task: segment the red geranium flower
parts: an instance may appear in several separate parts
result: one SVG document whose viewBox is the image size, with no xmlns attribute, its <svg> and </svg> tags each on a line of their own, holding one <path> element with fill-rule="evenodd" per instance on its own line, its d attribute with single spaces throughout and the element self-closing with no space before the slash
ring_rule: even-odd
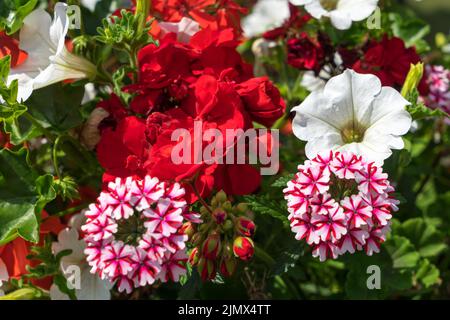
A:
<svg viewBox="0 0 450 320">
<path fill-rule="evenodd" d="M 288 49 L 288 63 L 292 66 L 296 68 L 301 69 L 312 70 L 316 72 L 319 72 L 324 62 L 325 56 L 326 58 L 326 53 L 320 42 L 316 41 L 309 37 L 307 33 L 303 32 L 296 38 L 289 39 L 287 43 Z"/>
<path fill-rule="evenodd" d="M 19 42 L 15 39 L 9 36 L 4 32 L 0 31 L 0 59 L 10 54 L 11 58 L 11 68 L 15 67 L 23 63 L 26 59 L 28 55 L 25 51 L 19 49 Z"/>
<path fill-rule="evenodd" d="M 421 61 L 421 60 L 414 47 L 406 48 L 402 39 L 395 37 L 391 38 L 385 37 L 379 42 L 375 41 L 371 42 L 365 52 L 363 57 L 353 65 L 353 69 L 359 73 L 370 73 L 378 76 L 384 86 L 400 87 L 403 85 L 410 68 L 410 64 L 415 64 Z M 425 79 L 422 79 L 419 88 L 422 94 L 427 92 Z"/>
<path fill-rule="evenodd" d="M 271 83 L 267 77 L 262 77 L 258 78 L 253 78 L 245 82 L 239 84 L 236 89 L 243 100 L 246 111 L 249 113 L 253 120 L 270 128 L 278 118 L 279 119 L 284 114 L 286 107 L 284 100 L 281 97 L 279 90 Z"/>
</svg>

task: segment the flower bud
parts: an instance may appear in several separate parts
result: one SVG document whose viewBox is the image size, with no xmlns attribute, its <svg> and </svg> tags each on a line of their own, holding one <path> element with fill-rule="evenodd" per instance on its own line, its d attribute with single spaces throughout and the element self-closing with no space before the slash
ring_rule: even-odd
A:
<svg viewBox="0 0 450 320">
<path fill-rule="evenodd" d="M 220 191 L 216 194 L 216 198 L 219 203 L 223 203 L 223 202 L 227 201 L 227 197 L 226 193 L 222 190 Z"/>
<path fill-rule="evenodd" d="M 180 231 L 188 236 L 188 240 L 189 238 L 190 240 L 195 233 L 195 229 L 192 223 L 191 222 L 187 222 L 183 224 Z"/>
<path fill-rule="evenodd" d="M 216 208 L 218 209 L 215 209 L 212 215 L 214 220 L 216 223 L 217 224 L 223 224 L 227 217 L 227 213 L 223 210 L 220 208 Z"/>
<path fill-rule="evenodd" d="M 246 217 L 242 216 L 241 216 L 236 219 L 236 229 L 239 234 L 243 236 L 251 237 L 253 236 L 255 232 L 255 227 L 256 229 L 254 222 L 250 219 Z"/>
<path fill-rule="evenodd" d="M 222 208 L 227 211 L 230 212 L 232 211 L 232 203 L 230 201 L 226 201 L 222 204 Z"/>
<path fill-rule="evenodd" d="M 223 229 L 226 230 L 231 230 L 233 227 L 233 223 L 232 221 L 228 219 L 229 220 L 226 220 L 223 226 Z"/>
<path fill-rule="evenodd" d="M 212 259 L 216 259 L 218 255 L 221 248 L 220 234 L 213 233 L 215 234 L 210 234 L 204 243 L 202 249 L 202 255 L 207 258 Z"/>
<path fill-rule="evenodd" d="M 223 260 L 220 266 L 220 272 L 223 276 L 228 277 L 232 276 L 236 270 L 237 266 L 237 261 L 234 257 L 230 257 Z"/>
<path fill-rule="evenodd" d="M 247 237 L 238 237 L 234 240 L 233 247 L 233 251 L 234 255 L 242 260 L 248 260 L 253 256 L 254 252 L 254 245 L 253 240 Z"/>
<path fill-rule="evenodd" d="M 197 265 L 199 260 L 199 255 L 198 248 L 196 247 L 192 249 L 189 255 L 188 262 L 193 266 Z"/>
<path fill-rule="evenodd" d="M 236 207 L 237 211 L 242 214 L 245 214 L 248 210 L 248 205 L 245 203 L 239 203 Z"/>
<path fill-rule="evenodd" d="M 201 233 L 195 233 L 192 237 L 191 241 L 194 245 L 198 245 L 200 242 L 202 237 Z"/>
<path fill-rule="evenodd" d="M 414 65 L 412 64 L 411 63 L 410 69 L 408 73 L 402 89 L 401 93 L 403 97 L 408 98 L 408 95 L 413 92 L 413 90 L 417 88 L 423 76 L 424 71 L 424 67 L 423 63 L 418 63 Z"/>
<path fill-rule="evenodd" d="M 216 275 L 216 268 L 215 261 L 201 257 L 198 262 L 197 269 L 203 281 L 214 279 Z"/>
</svg>

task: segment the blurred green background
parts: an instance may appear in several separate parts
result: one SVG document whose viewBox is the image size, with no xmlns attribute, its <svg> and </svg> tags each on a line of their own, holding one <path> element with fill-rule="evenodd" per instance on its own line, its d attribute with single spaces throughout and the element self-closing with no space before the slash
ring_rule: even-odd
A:
<svg viewBox="0 0 450 320">
<path fill-rule="evenodd" d="M 404 2 L 411 6 L 420 17 L 428 22 L 431 26 L 431 35 L 433 35 L 437 32 L 442 32 L 446 34 L 450 34 L 450 0 L 406 0 L 399 2 Z"/>
</svg>

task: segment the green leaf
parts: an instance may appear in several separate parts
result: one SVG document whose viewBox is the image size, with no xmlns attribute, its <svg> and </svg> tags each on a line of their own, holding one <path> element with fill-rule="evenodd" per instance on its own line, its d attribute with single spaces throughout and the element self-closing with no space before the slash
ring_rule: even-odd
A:
<svg viewBox="0 0 450 320">
<path fill-rule="evenodd" d="M 379 299 L 386 298 L 399 291 L 406 290 L 413 286 L 413 275 L 414 269 L 418 262 L 420 257 L 409 240 L 403 237 L 394 236 L 382 245 L 380 253 L 374 255 L 370 257 L 361 252 L 350 256 L 346 257 L 350 270 L 347 276 L 346 284 L 345 284 L 347 296 L 352 299 Z M 369 290 L 367 286 L 367 280 L 371 274 L 367 273 L 368 267 L 373 265 L 379 266 L 381 274 L 381 288 Z"/>
<path fill-rule="evenodd" d="M 445 244 L 443 235 L 434 227 L 426 222 L 423 218 L 414 218 L 403 222 L 398 231 L 399 234 L 403 236 L 408 238 L 415 247 L 422 257 L 432 257 L 438 255 L 448 248 L 446 244 Z"/>
<path fill-rule="evenodd" d="M 420 19 L 397 13 L 390 13 L 389 18 L 391 22 L 391 27 L 393 34 L 397 37 L 402 38 L 405 42 L 406 47 L 415 46 L 418 52 L 423 52 L 428 50 L 429 48 L 428 44 L 425 42 L 424 38 L 430 31 L 430 26 L 424 21 Z"/>
<path fill-rule="evenodd" d="M 273 187 L 284 188 L 288 185 L 286 184 L 293 179 L 295 175 L 293 174 L 286 175 L 288 176 L 278 178 L 275 182 L 273 182 L 271 186 Z"/>
<path fill-rule="evenodd" d="M 434 117 L 448 117 L 448 115 L 443 111 L 439 109 L 432 109 L 426 106 L 422 103 L 417 103 L 419 104 L 412 105 L 407 108 L 408 112 L 412 115 L 413 120 L 420 120 L 425 118 Z"/>
<path fill-rule="evenodd" d="M 16 32 L 21 28 L 23 21 L 28 14 L 32 12 L 36 5 L 39 0 L 2 0 L 2 5 L 0 8 L 0 30 L 5 29 L 7 30 L 7 34 L 12 34 Z"/>
<path fill-rule="evenodd" d="M 289 221 L 287 217 L 287 209 L 285 201 L 281 202 L 281 203 L 275 200 L 270 199 L 268 195 L 262 195 L 258 196 L 254 195 L 244 196 L 245 200 L 251 208 L 254 211 L 261 214 L 268 215 L 272 217 L 281 221 L 285 225 L 283 226 L 289 227 Z"/>
<path fill-rule="evenodd" d="M 60 132 L 64 132 L 81 124 L 83 120 L 80 109 L 81 102 L 84 94 L 84 86 L 77 86 L 56 84 L 51 86 L 50 86 L 34 91 L 32 96 L 27 100 L 27 104 L 29 107 L 29 111 L 34 117 L 38 121 L 45 127 L 50 127 L 55 130 Z"/>
<path fill-rule="evenodd" d="M 427 288 L 440 283 L 440 272 L 438 268 L 427 259 L 423 259 L 420 263 L 418 269 L 416 273 L 415 278 Z"/>
<path fill-rule="evenodd" d="M 48 186 L 45 186 L 45 182 L 49 180 L 46 178 L 38 177 L 37 173 L 28 165 L 27 158 L 27 150 L 23 149 L 15 152 L 3 148 L 0 152 L 0 244 L 1 244 L 13 239 L 17 235 L 28 241 L 35 242 L 39 242 L 39 231 L 38 216 L 46 203 L 52 200 L 51 193 Z"/>
</svg>

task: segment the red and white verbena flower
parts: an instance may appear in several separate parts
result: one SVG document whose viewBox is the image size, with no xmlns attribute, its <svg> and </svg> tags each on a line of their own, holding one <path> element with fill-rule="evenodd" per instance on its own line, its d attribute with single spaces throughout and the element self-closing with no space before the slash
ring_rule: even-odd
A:
<svg viewBox="0 0 450 320">
<path fill-rule="evenodd" d="M 92 273 L 98 273 L 100 277 L 117 283 L 119 291 L 131 292 L 133 288 L 152 284 L 158 280 L 165 282 L 169 280 L 176 281 L 186 272 L 184 264 L 187 260 L 185 243 L 188 237 L 181 231 L 182 224 L 187 221 L 197 223 L 201 222 L 199 215 L 188 211 L 188 207 L 185 197 L 185 190 L 177 183 L 171 184 L 147 176 L 143 180 L 130 177 L 126 179 L 117 178 L 114 182 L 110 182 L 106 191 L 101 193 L 96 203 L 90 205 L 86 215 L 88 221 L 81 227 L 85 234 L 84 239 L 88 245 L 85 251 Z"/>
<path fill-rule="evenodd" d="M 384 242 L 389 228 L 392 211 L 397 211 L 399 202 L 391 196 L 394 191 L 388 180 L 387 174 L 383 173 L 382 168 L 354 154 L 329 151 L 318 155 L 313 160 L 308 160 L 302 165 L 298 166 L 299 171 L 283 191 L 288 204 L 289 218 L 291 225 L 291 229 L 296 235 L 297 240 L 305 239 L 308 244 L 313 247 L 313 257 L 319 257 L 322 262 L 328 258 L 335 258 L 347 252 L 353 253 L 358 250 L 365 250 L 368 255 L 378 252 L 380 244 Z"/>
</svg>

